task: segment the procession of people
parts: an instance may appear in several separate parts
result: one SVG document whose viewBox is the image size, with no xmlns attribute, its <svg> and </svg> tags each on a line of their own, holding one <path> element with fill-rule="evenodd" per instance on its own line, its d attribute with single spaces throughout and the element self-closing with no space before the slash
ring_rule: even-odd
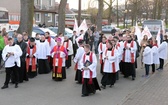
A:
<svg viewBox="0 0 168 105">
<path fill-rule="evenodd" d="M 51 38 L 50 33 L 46 31 L 45 35 L 41 35 L 37 34 L 35 38 L 29 38 L 27 32 L 23 32 L 23 35 L 19 34 L 17 35 L 17 39 L 16 41 L 12 38 L 9 37 L 6 42 L 8 44 L 5 44 L 5 41 L 2 35 L 0 35 L 0 52 L 5 63 L 6 77 L 4 85 L 1 89 L 7 89 L 10 81 L 15 84 L 15 88 L 18 88 L 18 84 L 33 78 L 41 74 L 47 74 L 52 72 L 51 78 L 55 81 L 62 81 L 68 78 L 66 72 L 69 68 L 74 68 L 75 72 L 74 71 L 75 77 L 74 75 L 75 80 L 78 84 L 82 84 L 82 97 L 88 96 L 91 94 L 95 94 L 97 90 L 106 89 L 107 85 L 111 88 L 115 85 L 116 81 L 123 76 L 125 79 L 130 77 L 133 81 L 137 78 L 136 74 L 136 70 L 137 66 L 144 67 L 144 74 L 142 77 L 148 78 L 150 74 L 150 65 L 152 68 L 152 75 L 157 70 L 159 71 L 163 70 L 164 62 L 167 58 L 167 52 L 168 46 L 167 39 L 167 35 L 165 35 L 163 40 L 158 43 L 155 37 L 149 39 L 147 35 L 142 36 L 142 39 L 140 43 L 137 42 L 135 33 L 128 30 L 121 32 L 116 32 L 111 35 L 107 38 L 103 33 L 97 31 L 97 27 L 89 29 L 84 33 L 81 29 L 79 34 L 75 31 L 72 33 L 74 34 L 70 40 L 67 36 L 64 36 L 61 32 L 56 39 Z M 98 81 L 97 77 L 98 71 L 102 74 L 101 81 Z M 141 60 L 141 64 L 137 64 L 137 59 L 140 54 Z M 79 38 L 82 34 L 84 37 L 80 39 Z M 100 64 L 100 68 L 96 67 Z M 156 69 L 156 65 L 160 67 Z M 98 86 L 100 82 L 101 86 Z M 74 61 L 74 67 L 73 66 Z"/>
</svg>

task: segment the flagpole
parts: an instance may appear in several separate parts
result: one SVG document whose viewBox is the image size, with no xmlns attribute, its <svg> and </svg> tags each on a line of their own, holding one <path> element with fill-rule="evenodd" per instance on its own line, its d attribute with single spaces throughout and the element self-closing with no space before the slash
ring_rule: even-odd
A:
<svg viewBox="0 0 168 105">
<path fill-rule="evenodd" d="M 78 9 L 78 25 L 80 25 L 81 21 L 81 0 L 79 0 Z"/>
</svg>

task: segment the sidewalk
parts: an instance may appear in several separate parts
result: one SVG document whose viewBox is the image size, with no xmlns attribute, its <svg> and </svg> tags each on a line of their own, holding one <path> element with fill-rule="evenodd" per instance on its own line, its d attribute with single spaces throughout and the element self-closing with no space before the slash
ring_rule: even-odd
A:
<svg viewBox="0 0 168 105">
<path fill-rule="evenodd" d="M 164 68 L 164 70 L 162 71 L 155 71 L 157 72 L 149 77 L 151 78 L 146 79 L 145 83 L 134 92 L 131 94 L 124 100 L 123 101 L 121 105 L 168 105 L 168 63 Z"/>
</svg>

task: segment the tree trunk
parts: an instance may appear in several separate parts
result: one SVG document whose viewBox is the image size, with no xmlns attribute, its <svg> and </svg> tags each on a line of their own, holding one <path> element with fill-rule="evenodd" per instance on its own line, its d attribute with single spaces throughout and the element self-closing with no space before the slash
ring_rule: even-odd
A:
<svg viewBox="0 0 168 105">
<path fill-rule="evenodd" d="M 162 9 L 162 0 L 159 0 L 158 3 L 158 9 L 157 14 L 158 12 L 157 19 L 161 19 Z"/>
<path fill-rule="evenodd" d="M 113 7 L 109 6 L 109 11 L 108 20 L 108 24 L 111 24 L 112 22 L 112 18 L 111 20 L 112 14 L 112 8 Z"/>
<path fill-rule="evenodd" d="M 168 7 L 166 7 L 166 14 L 165 19 L 165 23 L 168 24 Z"/>
<path fill-rule="evenodd" d="M 158 0 L 155 0 L 154 2 L 153 15 L 153 19 L 156 19 L 157 10 L 157 6 Z"/>
<path fill-rule="evenodd" d="M 102 21 L 103 11 L 104 3 L 103 5 L 103 0 L 100 0 L 98 1 L 99 5 L 98 11 L 96 25 L 97 23 L 97 29 L 100 31 L 102 31 Z"/>
<path fill-rule="evenodd" d="M 60 2 L 58 14 L 58 34 L 61 33 L 65 34 L 64 33 L 65 29 L 65 11 L 66 7 L 65 9 L 67 2 L 67 0 L 61 0 Z"/>
<path fill-rule="evenodd" d="M 19 27 L 17 31 L 18 33 L 22 33 L 23 31 L 27 31 L 29 36 L 33 35 L 32 34 L 33 21 L 34 11 L 34 0 L 20 0 L 21 6 L 21 17 Z"/>
<path fill-rule="evenodd" d="M 109 24 L 113 23 L 112 22 L 112 18 L 111 20 L 112 16 L 112 0 L 110 0 L 109 9 L 109 10 L 108 23 Z"/>
<path fill-rule="evenodd" d="M 116 1 L 117 3 L 117 27 L 119 27 L 119 14 L 118 11 L 119 13 L 118 6 L 118 0 Z"/>
</svg>

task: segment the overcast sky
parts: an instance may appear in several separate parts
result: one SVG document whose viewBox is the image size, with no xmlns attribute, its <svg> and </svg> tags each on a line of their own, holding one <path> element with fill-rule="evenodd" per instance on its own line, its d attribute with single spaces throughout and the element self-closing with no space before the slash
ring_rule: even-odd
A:
<svg viewBox="0 0 168 105">
<path fill-rule="evenodd" d="M 80 0 L 68 0 L 67 2 L 69 3 L 70 7 L 71 8 L 78 9 L 78 1 Z M 88 7 L 88 3 L 90 0 L 81 0 L 82 2 L 82 9 L 87 9 Z M 98 6 L 98 2 L 95 1 L 97 0 L 91 0 L 91 1 L 90 6 L 93 7 L 97 7 Z M 119 2 L 119 4 L 123 4 L 125 0 L 118 0 Z M 55 0 L 56 2 L 60 2 L 60 0 Z M 114 6 L 116 3 L 117 2 L 114 2 Z M 107 2 L 110 0 L 106 0 Z M 106 5 L 105 7 L 107 7 Z"/>
</svg>

